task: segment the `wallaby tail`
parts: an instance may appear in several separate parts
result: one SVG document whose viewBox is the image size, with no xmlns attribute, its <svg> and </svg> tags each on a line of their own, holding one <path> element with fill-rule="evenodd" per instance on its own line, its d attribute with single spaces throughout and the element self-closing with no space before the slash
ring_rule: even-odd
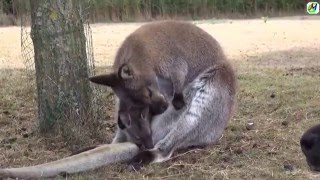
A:
<svg viewBox="0 0 320 180">
<path fill-rule="evenodd" d="M 84 171 L 97 168 L 106 165 L 119 162 L 127 161 L 134 157 L 138 153 L 139 149 L 135 144 L 128 142 L 123 143 L 119 143 L 102 145 L 90 150 L 71 156 L 55 161 L 43 164 L 38 165 L 19 168 L 0 169 L 0 178 L 20 178 L 25 179 L 47 177 L 53 177 L 64 173 L 70 174 Z"/>
</svg>

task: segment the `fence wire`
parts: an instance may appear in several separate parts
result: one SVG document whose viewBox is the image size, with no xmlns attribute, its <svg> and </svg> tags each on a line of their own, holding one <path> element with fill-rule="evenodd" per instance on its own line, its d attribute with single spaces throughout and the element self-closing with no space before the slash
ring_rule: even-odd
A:
<svg viewBox="0 0 320 180">
<path fill-rule="evenodd" d="M 56 3 L 56 1 L 46 0 L 50 6 L 42 7 L 49 9 L 42 11 L 49 13 L 48 17 L 57 21 L 69 22 L 77 26 L 68 26 L 68 22 L 65 27 L 55 27 L 54 23 L 47 26 L 41 26 L 40 32 L 47 32 L 48 36 L 39 40 L 43 43 L 50 43 L 44 46 L 46 54 L 42 55 L 43 50 L 35 49 L 34 42 L 35 38 L 32 39 L 31 24 L 31 13 L 30 3 L 26 3 L 26 5 L 20 8 L 21 20 L 21 49 L 26 71 L 29 81 L 29 85 L 35 88 L 37 93 L 36 98 L 38 102 L 38 113 L 41 127 L 41 117 L 44 113 L 48 115 L 52 115 L 52 122 L 48 121 L 44 122 L 50 126 L 58 120 L 63 123 L 58 123 L 58 129 L 62 129 L 62 134 L 74 144 L 83 144 L 88 141 L 87 137 L 95 138 L 102 135 L 98 133 L 105 131 L 103 124 L 105 124 L 104 120 L 107 115 L 107 107 L 105 99 L 106 89 L 96 85 L 89 83 L 89 89 L 85 89 L 88 82 L 87 76 L 91 76 L 95 75 L 95 65 L 92 40 L 91 28 L 89 22 L 89 16 L 91 0 L 77 1 L 72 5 L 80 7 L 74 8 L 80 16 L 76 18 L 76 23 L 74 17 L 69 16 L 63 12 L 66 9 L 55 9 L 49 3 Z M 49 57 L 43 62 L 38 62 L 38 66 L 42 64 L 42 67 L 37 67 L 37 63 L 35 63 L 35 53 L 39 53 L 42 57 Z M 85 51 L 81 46 L 81 38 L 77 39 L 78 32 L 83 32 L 85 39 Z M 79 59 L 86 57 L 84 66 L 74 63 L 83 63 Z M 66 56 L 56 55 L 57 53 L 66 54 Z M 53 33 L 52 29 L 59 30 Z M 61 57 L 61 59 L 56 59 L 53 57 Z M 67 53 L 72 50 L 74 53 Z M 41 98 L 38 96 L 43 96 L 46 98 Z M 52 112 L 43 112 L 43 110 Z M 58 2 L 64 3 L 62 0 Z M 77 42 L 73 42 L 74 38 Z M 49 105 L 51 107 L 43 107 Z M 81 72 L 84 70 L 88 72 Z"/>
</svg>

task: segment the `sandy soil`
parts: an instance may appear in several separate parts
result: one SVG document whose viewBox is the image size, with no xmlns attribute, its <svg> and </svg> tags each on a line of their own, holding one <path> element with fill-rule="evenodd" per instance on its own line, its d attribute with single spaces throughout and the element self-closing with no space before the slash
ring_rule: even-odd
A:
<svg viewBox="0 0 320 180">
<path fill-rule="evenodd" d="M 302 48 L 313 51 L 319 50 L 320 46 L 320 37 L 318 34 L 320 27 L 319 18 L 304 17 L 302 18 L 283 18 L 269 19 L 265 24 L 262 19 L 248 20 L 232 20 L 218 21 L 212 20 L 193 22 L 209 33 L 219 41 L 225 50 L 228 57 L 232 59 L 242 60 L 246 60 L 248 56 L 255 56 L 261 53 L 266 53 L 276 51 L 284 51 L 298 48 Z M 115 56 L 117 49 L 126 36 L 142 25 L 142 23 L 112 24 L 96 24 L 92 25 L 92 34 L 95 60 L 98 66 L 102 66 L 111 65 Z M 24 68 L 24 60 L 21 55 L 20 34 L 20 27 L 4 27 L 0 29 L 0 68 Z"/>
</svg>

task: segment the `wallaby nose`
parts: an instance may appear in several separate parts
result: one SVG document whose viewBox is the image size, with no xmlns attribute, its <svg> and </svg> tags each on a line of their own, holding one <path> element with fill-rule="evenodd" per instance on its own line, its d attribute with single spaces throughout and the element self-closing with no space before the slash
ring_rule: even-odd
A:
<svg viewBox="0 0 320 180">
<path fill-rule="evenodd" d="M 145 146 L 146 149 L 152 149 L 153 147 L 153 143 L 147 143 Z"/>
<path fill-rule="evenodd" d="M 151 138 L 146 138 L 144 141 L 144 142 L 143 146 L 147 149 L 152 149 L 154 147 L 153 142 Z"/>
<path fill-rule="evenodd" d="M 161 102 L 157 101 L 159 102 L 155 102 L 150 106 L 151 108 L 151 114 L 153 115 L 157 115 L 161 114 L 165 112 L 169 106 L 169 104 L 165 101 L 159 101 Z"/>
<path fill-rule="evenodd" d="M 167 110 L 167 109 L 169 105 L 169 103 L 168 102 L 164 100 L 164 102 L 163 100 L 160 104 L 159 102 L 159 109 L 160 113 L 162 113 Z"/>
<path fill-rule="evenodd" d="M 136 144 L 141 151 L 142 149 L 142 151 L 146 149 L 144 144 L 140 143 L 136 143 Z"/>
<path fill-rule="evenodd" d="M 168 104 L 164 104 L 160 106 L 160 109 L 161 113 L 165 112 L 168 107 Z"/>
</svg>

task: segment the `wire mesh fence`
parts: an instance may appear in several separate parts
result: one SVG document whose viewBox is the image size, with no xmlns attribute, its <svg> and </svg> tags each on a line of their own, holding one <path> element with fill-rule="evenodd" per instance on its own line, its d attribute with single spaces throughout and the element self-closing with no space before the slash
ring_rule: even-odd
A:
<svg viewBox="0 0 320 180">
<path fill-rule="evenodd" d="M 34 87 L 35 97 L 38 103 L 38 114 L 40 130 L 49 131 L 54 128 L 54 132 L 60 133 L 65 137 L 67 141 L 74 145 L 82 145 L 87 144 L 94 139 L 101 137 L 104 131 L 106 114 L 108 106 L 105 101 L 111 96 L 105 96 L 107 89 L 100 87 L 89 82 L 88 77 L 94 75 L 96 71 L 93 50 L 91 28 L 89 22 L 89 11 L 91 4 L 90 0 L 79 1 L 75 0 L 70 2 L 61 0 L 54 1 L 50 0 L 44 0 L 39 4 L 32 4 L 40 1 L 31 1 L 24 6 L 20 8 L 21 15 L 21 48 L 23 57 L 30 86 Z"/>
</svg>

